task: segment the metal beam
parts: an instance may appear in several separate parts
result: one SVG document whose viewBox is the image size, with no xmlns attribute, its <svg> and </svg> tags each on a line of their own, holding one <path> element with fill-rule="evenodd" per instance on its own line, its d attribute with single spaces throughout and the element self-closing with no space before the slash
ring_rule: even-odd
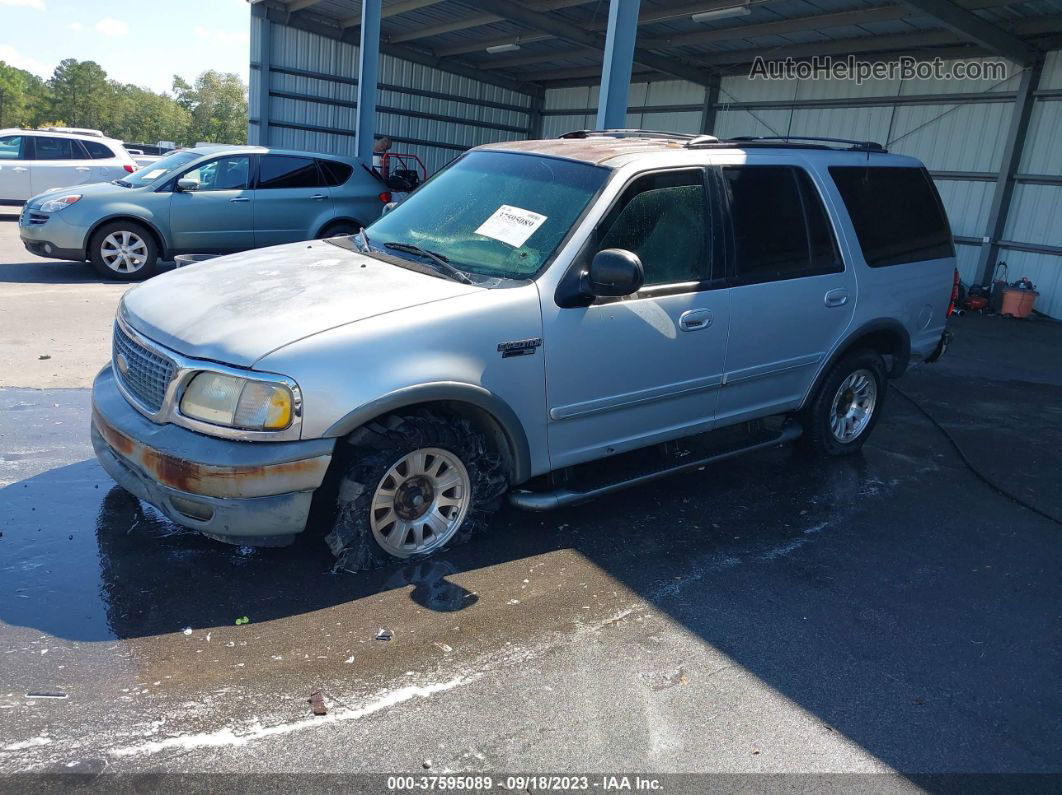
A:
<svg viewBox="0 0 1062 795">
<path fill-rule="evenodd" d="M 272 44 L 272 24 L 265 9 L 258 4 L 251 7 L 252 17 L 258 20 L 258 30 L 259 64 L 264 65 L 258 74 L 257 96 L 258 114 L 260 121 L 258 125 L 248 129 L 248 141 L 253 144 L 263 146 L 269 146 L 269 126 L 271 118 L 270 97 L 270 75 L 269 66 L 271 62 Z"/>
<path fill-rule="evenodd" d="M 377 80 L 380 55 L 379 51 L 380 37 L 381 9 L 382 0 L 362 0 L 358 74 L 355 152 L 359 160 L 367 167 L 371 168 L 373 164 L 373 155 L 377 97 L 378 91 Z"/>
<path fill-rule="evenodd" d="M 383 18 L 393 17 L 404 13 L 437 4 L 443 0 L 402 0 L 383 7 L 381 13 Z M 346 28 L 360 26 L 361 20 L 360 14 L 345 18 L 339 21 L 340 27 Z"/>
<path fill-rule="evenodd" d="M 811 15 L 777 20 L 769 22 L 700 30 L 645 39 L 641 42 L 642 48 L 661 49 L 692 44 L 696 45 L 766 36 L 780 36 L 796 32 L 819 31 L 830 28 L 859 26 L 870 23 L 893 21 L 911 16 L 910 9 L 898 6 L 880 6 L 875 8 Z M 582 50 L 555 51 L 499 61 L 495 65 L 501 68 L 527 65 L 580 55 Z M 967 9 L 993 8 L 1008 5 L 1012 0 L 962 0 L 962 6 Z"/>
<path fill-rule="evenodd" d="M 442 59 L 422 50 L 386 42 L 379 44 L 381 53 L 446 72 L 532 96 L 542 94 L 542 88 L 536 84 L 484 70 L 477 66 L 455 59 Z M 317 17 L 303 13 L 287 14 L 282 7 L 273 7 L 271 3 L 267 13 L 272 21 L 329 38 L 357 45 L 360 39 L 360 32 L 350 28 L 344 29 L 323 22 Z"/>
<path fill-rule="evenodd" d="M 1022 65 L 1029 65 L 1035 60 L 1035 51 L 1016 37 L 948 0 L 900 0 L 903 6 L 932 18 L 945 27 L 973 43 Z"/>
<path fill-rule="evenodd" d="M 613 129 L 626 127 L 626 112 L 637 30 L 637 21 L 641 0 L 610 0 L 607 34 L 604 52 L 601 82 L 599 93 L 596 129 Z"/>
<path fill-rule="evenodd" d="M 602 36 L 598 33 L 581 30 L 569 21 L 538 12 L 512 0 L 474 0 L 475 6 L 486 9 L 506 19 L 534 30 L 549 33 L 557 38 L 585 48 L 601 50 L 605 43 Z M 659 71 L 697 84 L 708 85 L 710 70 L 696 67 L 683 60 L 655 53 L 635 46 L 634 61 Z M 473 0 L 461 0 L 464 4 L 471 5 Z M 496 68 L 505 68 L 499 61 Z M 545 58 L 551 60 L 555 54 Z"/>
<path fill-rule="evenodd" d="M 320 0 L 292 0 L 286 4 L 286 10 L 290 13 L 294 13 L 311 7 L 322 1 Z"/>
<path fill-rule="evenodd" d="M 978 283 L 984 284 L 991 279 L 1008 218 L 1015 184 L 1015 178 L 1021 161 L 1033 106 L 1043 67 L 1043 55 L 1036 57 L 1031 65 L 1023 71 L 1005 144 L 1002 161 L 994 192 L 985 235 L 986 245 L 982 247 L 978 268 Z"/>
<path fill-rule="evenodd" d="M 721 76 L 717 74 L 713 76 L 705 94 L 705 101 L 702 110 L 702 115 L 701 132 L 707 134 L 711 134 L 715 126 L 717 105 L 718 104 L 721 86 Z"/>
<path fill-rule="evenodd" d="M 434 26 L 430 26 L 392 36 L 388 40 L 394 43 L 402 43 L 452 32 L 505 21 L 504 17 L 494 13 L 481 13 L 460 18 Z M 566 8 L 586 4 L 594 0 L 536 0 L 528 4 L 531 8 L 541 11 L 546 11 Z"/>
</svg>

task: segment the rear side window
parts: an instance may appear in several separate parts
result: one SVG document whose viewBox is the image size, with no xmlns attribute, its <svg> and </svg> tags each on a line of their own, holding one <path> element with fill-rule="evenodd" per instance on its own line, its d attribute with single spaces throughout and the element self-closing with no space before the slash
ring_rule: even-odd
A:
<svg viewBox="0 0 1062 795">
<path fill-rule="evenodd" d="M 105 145 L 99 142 L 93 141 L 81 141 L 82 146 L 86 149 L 90 158 L 95 159 L 106 159 L 115 157 L 114 153 Z"/>
<path fill-rule="evenodd" d="M 928 173 L 922 168 L 870 167 L 834 167 L 829 169 L 848 211 L 868 266 L 879 267 L 955 256 L 949 225 L 942 205 Z"/>
<path fill-rule="evenodd" d="M 321 169 L 324 185 L 331 187 L 342 185 L 349 179 L 353 171 L 353 167 L 347 164 L 335 161 L 321 159 L 317 161 Z"/>
<path fill-rule="evenodd" d="M 320 179 L 315 161 L 309 158 L 281 155 L 264 155 L 261 160 L 258 189 L 308 188 L 321 186 Z"/>
<path fill-rule="evenodd" d="M 734 239 L 735 282 L 747 284 L 843 271 L 822 200 L 804 169 L 781 166 L 736 166 L 722 168 L 724 184 L 728 194 Z"/>
<path fill-rule="evenodd" d="M 79 159 L 83 157 L 81 151 L 76 145 L 76 141 L 68 138 L 48 137 L 35 137 L 35 160 L 62 160 Z"/>
</svg>

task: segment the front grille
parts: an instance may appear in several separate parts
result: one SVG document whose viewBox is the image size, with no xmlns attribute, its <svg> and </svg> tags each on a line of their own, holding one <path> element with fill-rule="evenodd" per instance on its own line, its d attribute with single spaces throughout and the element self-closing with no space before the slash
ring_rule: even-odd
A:
<svg viewBox="0 0 1062 795">
<path fill-rule="evenodd" d="M 114 324 L 113 351 L 112 356 L 116 375 L 127 390 L 150 411 L 154 412 L 160 409 L 164 400 L 167 388 L 175 373 L 176 367 L 172 361 L 142 346 L 125 333 L 118 324 Z M 123 355 L 128 367 L 123 369 L 119 364 L 119 354 Z"/>
<path fill-rule="evenodd" d="M 26 225 L 40 225 L 45 223 L 49 220 L 49 216 L 44 214 L 34 212 L 30 212 L 27 214 Z"/>
</svg>

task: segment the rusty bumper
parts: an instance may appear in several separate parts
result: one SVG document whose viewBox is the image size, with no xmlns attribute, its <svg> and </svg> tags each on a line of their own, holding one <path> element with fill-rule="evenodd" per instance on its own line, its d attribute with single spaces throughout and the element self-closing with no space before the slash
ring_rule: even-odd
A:
<svg viewBox="0 0 1062 795">
<path fill-rule="evenodd" d="M 159 509 L 173 521 L 223 541 L 245 544 L 274 545 L 285 543 L 304 528 L 314 490 L 320 486 L 330 462 L 335 440 L 325 439 L 289 442 L 241 442 L 210 437 L 172 425 L 156 425 L 132 408 L 117 390 L 110 367 L 99 373 L 93 387 L 92 442 L 101 464 L 121 486 Z"/>
</svg>

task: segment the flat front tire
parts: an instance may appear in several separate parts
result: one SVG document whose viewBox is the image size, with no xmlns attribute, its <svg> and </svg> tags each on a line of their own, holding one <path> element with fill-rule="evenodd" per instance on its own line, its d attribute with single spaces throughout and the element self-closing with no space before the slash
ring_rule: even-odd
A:
<svg viewBox="0 0 1062 795">
<path fill-rule="evenodd" d="M 832 366 L 801 418 L 805 431 L 801 439 L 804 447 L 818 453 L 833 456 L 849 455 L 859 451 L 869 436 L 880 417 L 886 393 L 887 377 L 884 361 L 878 352 L 867 349 L 860 349 L 847 354 Z"/>
<path fill-rule="evenodd" d="M 118 221 L 103 226 L 94 233 L 89 245 L 89 255 L 91 263 L 99 275 L 108 279 L 127 281 L 141 281 L 157 273 L 158 261 L 158 247 L 153 236 L 145 226 L 134 222 Z"/>
<path fill-rule="evenodd" d="M 378 568 L 386 564 L 428 557 L 467 540 L 486 525 L 490 515 L 497 510 L 507 484 L 499 458 L 490 452 L 485 437 L 463 418 L 438 416 L 426 411 L 402 415 L 394 415 L 367 424 L 349 436 L 349 462 L 339 482 L 336 520 L 326 540 L 338 560 L 338 567 L 353 572 Z"/>
</svg>

